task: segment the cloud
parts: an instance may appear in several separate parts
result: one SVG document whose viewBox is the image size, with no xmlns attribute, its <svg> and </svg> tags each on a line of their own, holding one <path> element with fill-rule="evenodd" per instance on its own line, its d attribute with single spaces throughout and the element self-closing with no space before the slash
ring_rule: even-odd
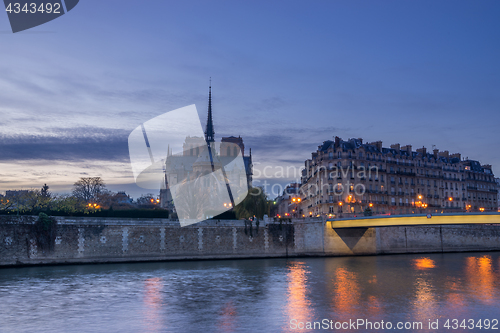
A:
<svg viewBox="0 0 500 333">
<path fill-rule="evenodd" d="M 0 161 L 19 160 L 60 160 L 69 161 L 90 160 L 88 159 L 128 162 L 128 145 L 127 138 L 130 131 L 126 130 L 92 127 L 78 127 L 74 128 L 49 128 L 44 130 L 45 134 L 29 135 L 24 134 L 16 135 L 6 135 L 0 136 Z"/>
</svg>

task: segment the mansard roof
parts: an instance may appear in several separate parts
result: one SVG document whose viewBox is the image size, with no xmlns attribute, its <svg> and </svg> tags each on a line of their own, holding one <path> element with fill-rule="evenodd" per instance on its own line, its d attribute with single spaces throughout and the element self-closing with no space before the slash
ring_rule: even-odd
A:
<svg viewBox="0 0 500 333">
<path fill-rule="evenodd" d="M 460 158 L 456 157 L 452 157 L 438 156 L 436 159 L 433 153 L 424 153 L 413 151 L 409 152 L 404 149 L 399 149 L 399 151 L 396 149 L 383 147 L 380 151 L 377 146 L 373 144 L 362 143 L 362 139 L 351 138 L 346 141 L 341 139 L 338 141 L 338 145 L 337 149 L 340 149 L 344 151 L 348 151 L 349 150 L 354 151 L 355 149 L 362 148 L 367 152 L 374 153 L 380 153 L 384 155 L 388 155 L 389 154 L 393 156 L 393 158 L 403 157 L 416 158 L 425 158 L 430 160 L 432 159 L 440 161 L 444 163 L 460 163 Z M 318 146 L 318 152 L 325 152 L 331 148 L 335 148 L 336 142 L 331 140 L 328 140 L 323 142 L 322 146 Z"/>
</svg>

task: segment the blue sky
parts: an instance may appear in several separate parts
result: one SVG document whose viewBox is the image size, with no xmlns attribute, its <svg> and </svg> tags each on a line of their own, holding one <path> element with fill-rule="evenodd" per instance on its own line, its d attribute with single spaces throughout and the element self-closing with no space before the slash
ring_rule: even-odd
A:
<svg viewBox="0 0 500 333">
<path fill-rule="evenodd" d="M 69 191 L 72 183 L 82 176 L 102 176 L 111 190 L 126 190 L 134 196 L 149 192 L 135 187 L 128 159 L 127 136 L 136 126 L 162 113 L 195 103 L 203 124 L 206 118 L 208 78 L 212 77 L 216 138 L 227 135 L 241 135 L 252 152 L 257 166 L 300 166 L 320 144 L 336 135 L 344 138 L 361 137 L 368 141 L 382 140 L 385 146 L 396 143 L 447 150 L 493 165 L 495 174 L 500 174 L 497 127 L 500 122 L 500 3 L 495 1 L 171 1 L 82 0 L 72 11 L 55 20 L 24 32 L 12 34 L 6 14 L 0 17 L 0 193 L 8 189 L 40 187 L 46 182 L 54 191 Z M 284 184 L 292 179 L 280 179 Z"/>
</svg>

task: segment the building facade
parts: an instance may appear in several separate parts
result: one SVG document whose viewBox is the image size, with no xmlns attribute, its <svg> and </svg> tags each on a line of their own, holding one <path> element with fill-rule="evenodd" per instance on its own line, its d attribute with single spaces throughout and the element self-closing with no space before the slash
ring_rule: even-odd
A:
<svg viewBox="0 0 500 333">
<path fill-rule="evenodd" d="M 299 217 L 299 213 L 302 199 L 300 193 L 300 184 L 296 183 L 291 183 L 285 187 L 282 194 L 275 199 L 275 203 L 273 212 L 272 216 L 276 216 L 282 218 Z"/>
<path fill-rule="evenodd" d="M 301 180 L 300 192 L 302 197 L 300 211 L 303 216 L 343 214 L 358 215 L 364 213 L 367 209 L 375 214 L 404 214 L 419 213 L 496 211 L 498 207 L 498 187 L 493 174 L 491 165 L 482 165 L 477 161 L 462 158 L 459 153 L 451 154 L 447 151 L 434 150 L 429 153 L 425 147 L 413 150 L 411 144 L 403 147 L 396 143 L 388 148 L 383 147 L 381 141 L 366 143 L 361 139 L 350 139 L 345 141 L 336 136 L 334 141 L 325 141 L 312 155 L 311 159 L 306 160 Z"/>
</svg>

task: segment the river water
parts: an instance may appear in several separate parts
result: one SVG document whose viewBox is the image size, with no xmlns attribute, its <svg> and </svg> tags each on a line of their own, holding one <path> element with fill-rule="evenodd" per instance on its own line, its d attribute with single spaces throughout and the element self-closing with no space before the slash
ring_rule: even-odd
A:
<svg viewBox="0 0 500 333">
<path fill-rule="evenodd" d="M 405 332 L 454 332 L 499 331 L 500 325 L 494 322 L 500 318 L 500 252 L 482 253 L 431 254 L 355 257 L 199 261 L 97 265 L 80 265 L 0 269 L 0 332 L 300 332 L 312 331 L 306 328 L 316 322 L 316 331 L 357 332 L 379 332 L 390 323 L 393 331 L 399 331 L 396 326 L 399 322 Z M 351 325 L 356 320 L 363 320 L 355 331 Z M 449 328 L 444 327 L 449 318 Z"/>
</svg>

